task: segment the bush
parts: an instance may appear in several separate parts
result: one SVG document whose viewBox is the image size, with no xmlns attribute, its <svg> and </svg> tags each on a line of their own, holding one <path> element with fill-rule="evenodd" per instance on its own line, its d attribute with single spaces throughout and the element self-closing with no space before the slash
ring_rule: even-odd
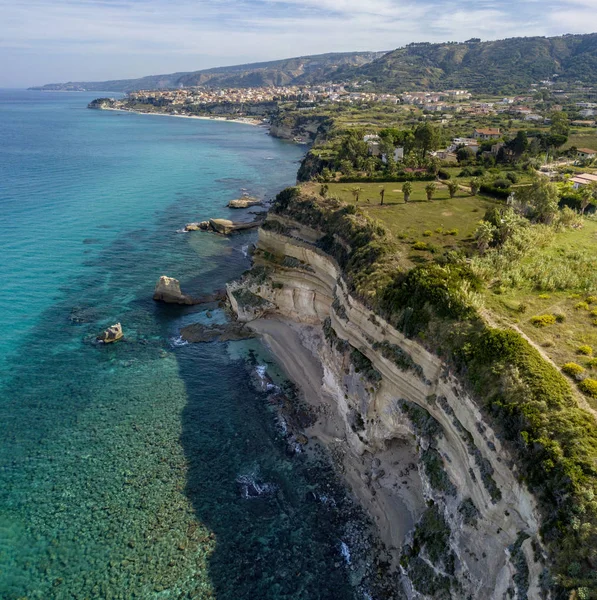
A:
<svg viewBox="0 0 597 600">
<path fill-rule="evenodd" d="M 557 322 L 559 323 L 563 323 L 566 319 L 566 315 L 561 313 L 557 313 L 553 316 L 555 316 Z"/>
<path fill-rule="evenodd" d="M 506 178 L 513 184 L 519 183 L 518 182 L 518 176 L 513 172 L 509 172 L 506 174 Z"/>
<path fill-rule="evenodd" d="M 480 185 L 480 192 L 500 199 L 507 199 L 511 193 L 509 188 L 504 189 L 495 187 L 487 184 Z"/>
<path fill-rule="evenodd" d="M 442 180 L 449 180 L 451 177 L 450 173 L 447 171 L 443 169 L 440 169 L 438 172 L 438 178 Z"/>
<path fill-rule="evenodd" d="M 593 348 L 589 345 L 582 345 L 577 349 L 577 353 L 581 355 L 590 356 L 593 354 Z"/>
<path fill-rule="evenodd" d="M 494 188 L 501 189 L 505 190 L 510 188 L 511 184 L 511 182 L 507 179 L 495 179 L 492 184 Z"/>
<path fill-rule="evenodd" d="M 597 368 L 597 358 L 590 358 L 586 363 L 587 368 L 591 368 L 592 369 Z"/>
<path fill-rule="evenodd" d="M 551 314 L 545 314 L 543 315 L 533 316 L 530 320 L 533 325 L 538 328 L 542 328 L 556 323 L 556 316 Z"/>
<path fill-rule="evenodd" d="M 597 317 L 597 309 L 593 309 L 595 310 L 592 310 L 590 314 L 591 314 L 591 316 Z"/>
<path fill-rule="evenodd" d="M 429 237 L 431 236 L 433 232 L 430 230 L 426 230 L 423 232 L 423 236 L 425 237 Z"/>
<path fill-rule="evenodd" d="M 586 298 L 586 302 L 589 304 L 597 303 L 597 296 L 595 296 L 591 295 Z"/>
<path fill-rule="evenodd" d="M 429 247 L 427 243 L 420 241 L 418 241 L 413 244 L 413 249 L 416 250 L 425 251 L 429 250 Z"/>
<path fill-rule="evenodd" d="M 459 230 L 455 228 L 453 229 L 447 230 L 443 233 L 446 235 L 449 235 L 454 236 L 458 235 L 459 231 Z"/>
<path fill-rule="evenodd" d="M 593 398 L 597 398 L 597 380 L 588 378 L 587 378 L 579 383 L 579 387 L 582 392 L 587 395 Z"/>
<path fill-rule="evenodd" d="M 585 302 L 579 302 L 574 306 L 575 310 L 589 310 L 589 305 Z"/>
<path fill-rule="evenodd" d="M 566 374 L 572 377 L 578 378 L 584 371 L 583 367 L 573 362 L 569 362 L 562 366 L 562 371 Z"/>
</svg>

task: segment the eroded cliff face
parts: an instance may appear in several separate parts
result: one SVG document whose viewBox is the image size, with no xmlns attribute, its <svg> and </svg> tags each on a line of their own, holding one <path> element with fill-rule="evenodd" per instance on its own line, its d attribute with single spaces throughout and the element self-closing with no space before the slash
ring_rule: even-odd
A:
<svg viewBox="0 0 597 600">
<path fill-rule="evenodd" d="M 261 229 L 255 257 L 257 276 L 229 286 L 228 295 L 239 320 L 247 322 L 275 314 L 294 324 L 304 346 L 321 364 L 321 395 L 332 401 L 343 423 L 343 444 L 346 450 L 347 479 L 365 506 L 370 508 L 404 588 L 397 593 L 412 598 L 541 598 L 545 572 L 543 552 L 538 538 L 539 516 L 534 498 L 519 481 L 517 471 L 508 453 L 471 398 L 441 360 L 379 318 L 349 294 L 338 265 L 315 245 L 321 234 L 277 215 L 267 218 L 277 226 Z"/>
</svg>

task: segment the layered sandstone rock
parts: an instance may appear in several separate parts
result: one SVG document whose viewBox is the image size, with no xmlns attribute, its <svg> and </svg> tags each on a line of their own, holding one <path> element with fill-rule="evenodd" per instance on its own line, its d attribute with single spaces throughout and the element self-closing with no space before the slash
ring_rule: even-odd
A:
<svg viewBox="0 0 597 600">
<path fill-rule="evenodd" d="M 165 276 L 161 276 L 156 284 L 153 296 L 154 300 L 168 303 L 190 305 L 195 304 L 194 299 L 190 296 L 182 293 L 179 281 L 176 279 Z"/>
</svg>

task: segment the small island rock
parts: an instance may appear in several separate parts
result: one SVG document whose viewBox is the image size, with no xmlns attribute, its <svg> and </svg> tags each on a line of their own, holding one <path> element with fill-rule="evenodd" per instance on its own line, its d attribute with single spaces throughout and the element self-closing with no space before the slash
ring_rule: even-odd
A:
<svg viewBox="0 0 597 600">
<path fill-rule="evenodd" d="M 108 328 L 101 334 L 97 338 L 98 341 L 105 343 L 112 343 L 117 341 L 123 337 L 123 332 L 122 328 L 121 323 L 116 323 Z"/>
<path fill-rule="evenodd" d="M 154 300 L 167 303 L 180 304 L 186 304 L 190 305 L 195 303 L 191 297 L 181 292 L 179 280 L 165 276 L 161 276 L 156 284 L 153 296 Z"/>
</svg>

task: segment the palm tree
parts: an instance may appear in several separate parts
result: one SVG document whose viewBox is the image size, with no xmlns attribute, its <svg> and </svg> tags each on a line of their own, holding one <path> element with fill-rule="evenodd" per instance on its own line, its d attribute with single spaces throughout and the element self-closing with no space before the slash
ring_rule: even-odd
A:
<svg viewBox="0 0 597 600">
<path fill-rule="evenodd" d="M 427 186 L 426 184 L 425 190 L 427 197 L 427 201 L 432 201 L 433 196 L 436 190 L 436 185 L 432 182 L 430 182 Z"/>
<path fill-rule="evenodd" d="M 450 198 L 454 198 L 459 188 L 458 184 L 457 183 L 453 181 L 449 181 L 447 184 L 448 189 L 450 197 Z"/>
<path fill-rule="evenodd" d="M 407 181 L 403 184 L 402 189 L 404 196 L 405 203 L 409 203 L 410 197 L 412 193 L 412 183 L 411 183 Z"/>
<path fill-rule="evenodd" d="M 353 186 L 353 187 L 343 191 L 349 191 L 352 195 L 355 200 L 355 204 L 358 204 L 360 194 L 363 192 L 363 188 L 358 186 Z"/>
<path fill-rule="evenodd" d="M 382 188 L 380 191 L 380 196 L 381 202 L 380 200 L 380 205 L 383 205 L 384 203 L 385 192 L 385 188 Z"/>
</svg>

